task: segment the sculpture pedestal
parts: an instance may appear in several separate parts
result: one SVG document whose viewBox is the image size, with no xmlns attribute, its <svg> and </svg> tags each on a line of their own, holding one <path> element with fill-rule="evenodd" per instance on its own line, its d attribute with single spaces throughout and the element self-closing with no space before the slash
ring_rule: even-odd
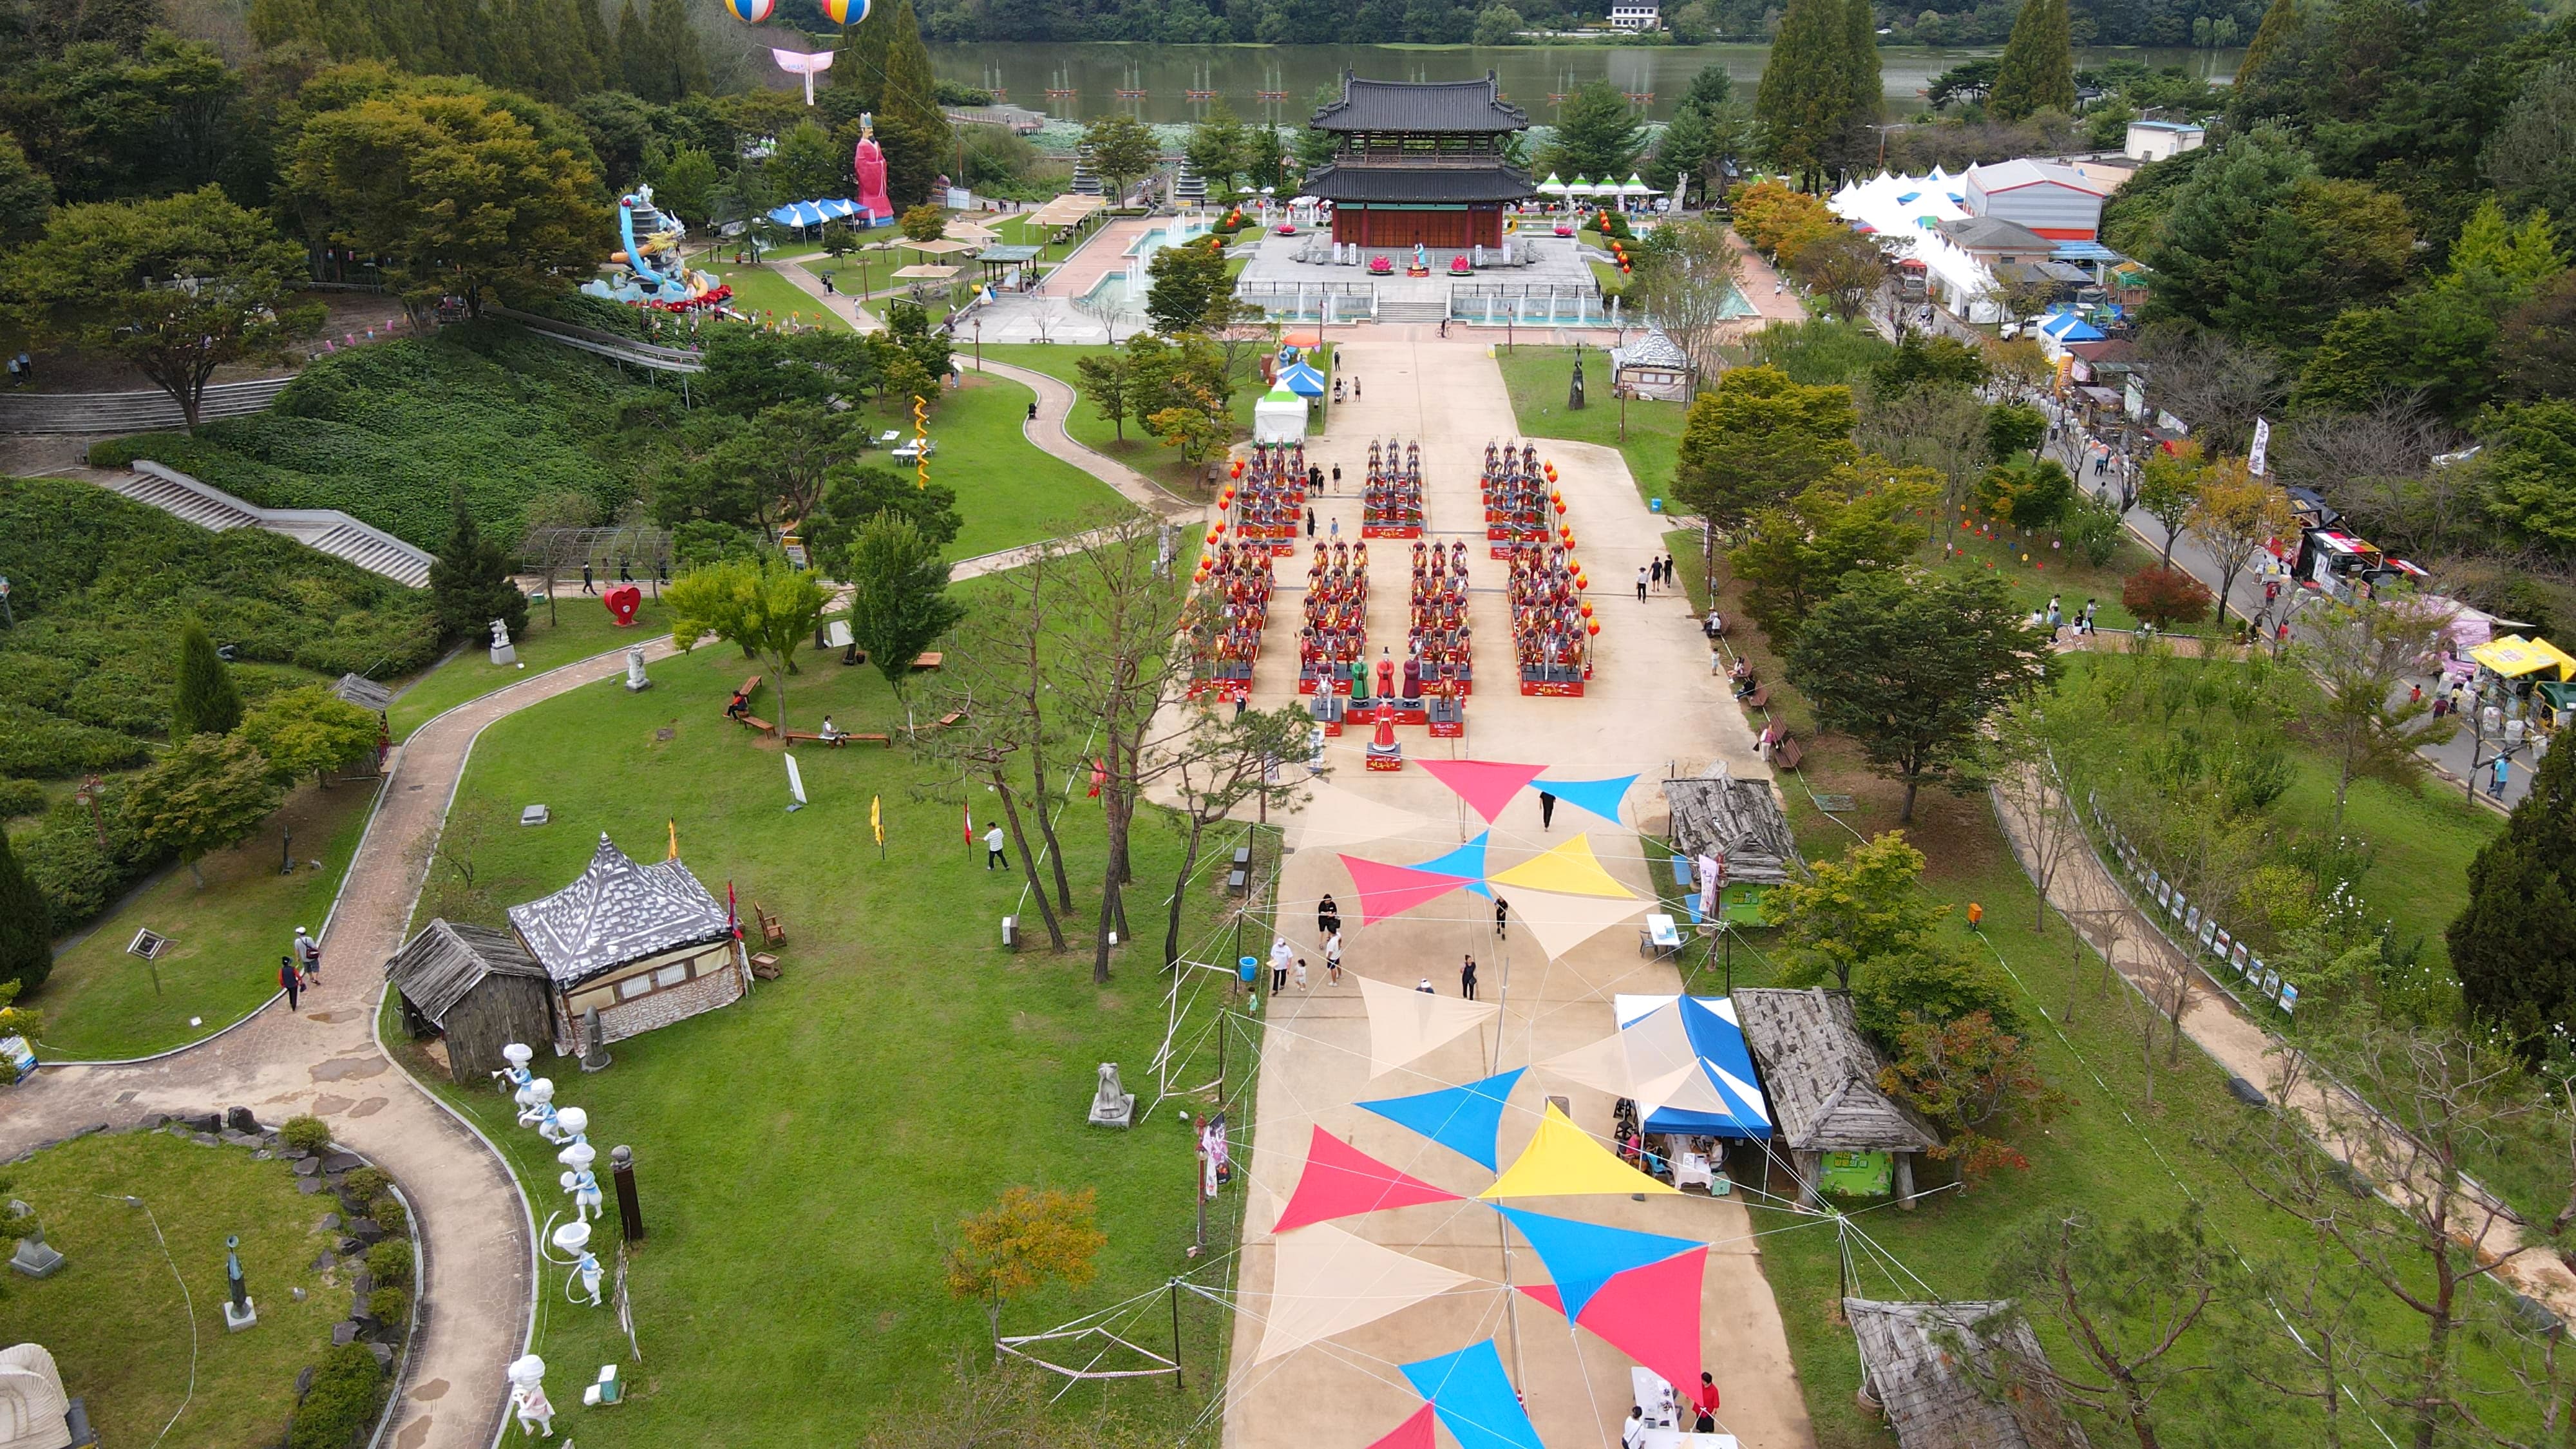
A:
<svg viewBox="0 0 2576 1449">
<path fill-rule="evenodd" d="M 1125 1129 L 1132 1125 L 1136 1098 L 1134 1093 L 1122 1093 L 1115 1105 L 1095 1097 L 1089 1116 L 1089 1124 Z"/>
<path fill-rule="evenodd" d="M 238 1308 L 228 1299 L 223 1303 L 224 1318 L 228 1332 L 237 1332 L 255 1325 L 257 1321 L 254 1301 L 246 1298 Z"/>
<path fill-rule="evenodd" d="M 517 664 L 517 657 L 514 645 L 502 645 L 489 648 L 489 659 L 491 664 L 498 668 Z"/>
<path fill-rule="evenodd" d="M 60 1270 L 65 1261 L 64 1257 L 38 1237 L 17 1239 L 15 1251 L 9 1261 L 10 1268 L 30 1278 L 42 1279 Z"/>
<path fill-rule="evenodd" d="M 1400 744 L 1381 745 L 1372 742 L 1366 748 L 1366 769 L 1373 771 L 1400 771 L 1403 767 L 1403 759 Z"/>
</svg>

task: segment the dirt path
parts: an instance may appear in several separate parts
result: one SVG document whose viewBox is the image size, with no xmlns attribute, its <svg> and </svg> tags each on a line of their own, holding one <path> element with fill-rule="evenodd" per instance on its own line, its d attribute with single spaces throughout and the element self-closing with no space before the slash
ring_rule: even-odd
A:
<svg viewBox="0 0 2576 1449">
<path fill-rule="evenodd" d="M 384 960 L 401 946 L 423 874 L 422 848 L 437 834 L 478 732 L 511 712 L 623 674 L 623 650 L 540 674 L 447 712 L 419 729 L 399 749 L 324 935 L 324 975 L 291 1014 L 276 1002 L 217 1038 L 144 1063 L 50 1069 L 11 1091 L 0 1125 L 0 1159 L 96 1123 L 123 1125 L 151 1113 L 202 1112 L 242 1104 L 267 1124 L 306 1112 L 328 1121 L 337 1139 L 374 1159 L 397 1178 L 413 1205 L 422 1240 L 421 1317 L 389 1443 L 396 1449 L 488 1449 L 501 1432 L 506 1391 L 501 1368 L 523 1350 L 529 1321 L 531 1236 L 526 1207 L 506 1166 L 482 1139 L 396 1065 L 375 1032 Z M 672 653 L 667 637 L 646 644 L 648 659 Z M 283 951 L 297 922 L 278 923 L 278 948 Z"/>
<path fill-rule="evenodd" d="M 2302 1068 L 2285 1097 L 2282 1088 L 2290 1047 L 2244 1013 L 2122 890 L 2105 862 L 2079 841 L 2051 880 L 2047 898 L 2081 928 L 2098 953 L 2108 939 L 2113 966 L 2153 998 L 2156 982 L 2171 982 L 2178 968 L 2190 974 L 2188 1002 L 2180 1018 L 2184 1034 L 2230 1073 L 2264 1088 L 2275 1100 L 2299 1112 L 2313 1135 L 2359 1169 L 2408 1161 L 2394 1131 L 2354 1095 Z M 2514 1290 L 2543 1303 L 2562 1318 L 2576 1317 L 2576 1274 L 2546 1249 L 2527 1250 L 2521 1225 L 2466 1197 L 2454 1208 L 2453 1221 L 2483 1227 L 2474 1244 L 2486 1261 L 2512 1256 L 2496 1275 Z M 2006 791 L 1995 795 L 1999 818 L 2018 858 L 2036 882 L 2033 823 Z M 2410 1197 L 2431 1189 L 2428 1184 L 2381 1179 L 2382 1193 Z"/>
<path fill-rule="evenodd" d="M 1307 445 L 1309 460 L 1343 467 L 1345 488 L 1314 499 L 1320 521 L 1358 540 L 1367 444 L 1372 435 L 1422 443 L 1429 537 L 1468 540 L 1477 677 L 1464 740 L 1431 740 L 1417 727 L 1397 731 L 1409 764 L 1398 774 L 1363 770 L 1364 729 L 1326 743 L 1331 773 L 1314 804 L 1288 822 L 1278 910 L 1286 937 L 1316 968 L 1307 994 L 1291 989 L 1267 1007 L 1225 1438 L 1236 1449 L 1371 1443 L 1420 1405 L 1395 1366 L 1492 1338 L 1543 1439 L 1550 1444 L 1613 1444 L 1632 1397 L 1629 1357 L 1504 1285 L 1545 1280 L 1537 1259 L 1480 1206 L 1446 1202 L 1345 1218 L 1334 1226 L 1478 1280 L 1376 1321 L 1256 1364 L 1274 1289 L 1278 1208 L 1296 1187 L 1316 1125 L 1404 1170 L 1470 1197 L 1493 1181 L 1480 1166 L 1351 1104 L 1461 1083 L 1601 1040 L 1614 1030 L 1613 994 L 1677 992 L 1676 968 L 1638 955 L 1636 919 L 1620 921 L 1550 960 L 1521 925 L 1497 941 L 1487 900 L 1456 893 L 1366 926 L 1341 852 L 1395 864 L 1429 860 L 1489 828 L 1417 763 L 1426 758 L 1544 762 L 1568 779 L 1638 773 L 1619 823 L 1560 807 L 1549 830 L 1527 791 L 1490 826 L 1491 873 L 1587 833 L 1605 868 L 1632 893 L 1648 898 L 1664 859 L 1626 822 L 1662 815 L 1657 779 L 1722 758 L 1739 775 L 1764 776 L 1742 714 L 1713 677 L 1686 599 L 1675 591 L 1637 599 L 1630 581 L 1660 545 L 1668 521 L 1648 513 L 1616 451 L 1560 442 L 1540 445 L 1558 468 L 1603 628 L 1587 698 L 1523 698 L 1516 690 L 1501 563 L 1487 558 L 1476 480 L 1485 444 L 1516 437 L 1516 422 L 1498 370 L 1480 343 L 1436 341 L 1429 327 L 1373 329 L 1343 344 L 1338 366 L 1362 388 Z M 1794 1449 L 1814 1441 L 1783 1329 L 1740 1199 L 1609 1195 L 1530 1204 L 1560 1215 L 1714 1243 L 1703 1285 L 1702 1354 L 1724 1393 L 1723 1427 L 1758 1449 Z M 1327 891 L 1342 904 L 1349 974 L 1454 995 L 1463 953 L 1478 958 L 1482 996 L 1503 1008 L 1496 1026 L 1372 1079 L 1366 1009 L 1356 980 L 1324 985 L 1313 911 Z M 1252 702 L 1269 709 L 1292 703 L 1308 545 L 1284 560 Z M 1504 1162 L 1529 1142 L 1546 1095 L 1563 1094 L 1578 1125 L 1606 1134 L 1609 1096 L 1538 1072 L 1516 1092 L 1499 1137 Z M 1406 641 L 1410 543 L 1374 541 L 1368 653 Z"/>
</svg>

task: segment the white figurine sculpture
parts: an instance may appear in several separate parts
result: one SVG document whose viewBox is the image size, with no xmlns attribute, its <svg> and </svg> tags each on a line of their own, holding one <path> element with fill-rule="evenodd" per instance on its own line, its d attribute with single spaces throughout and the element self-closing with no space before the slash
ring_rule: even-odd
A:
<svg viewBox="0 0 2576 1449">
<path fill-rule="evenodd" d="M 639 692 L 650 687 L 651 683 L 645 672 L 645 656 L 641 645 L 630 645 L 626 652 L 626 675 L 625 688 L 630 692 Z"/>
<path fill-rule="evenodd" d="M 535 1078 L 515 1096 L 522 1107 L 517 1120 L 521 1126 L 534 1128 L 551 1140 L 552 1128 L 557 1112 L 552 1103 L 554 1087 L 549 1078 Z"/>
<path fill-rule="evenodd" d="M 514 1093 L 528 1086 L 533 1079 L 528 1067 L 533 1055 L 532 1049 L 523 1043 L 512 1042 L 505 1045 L 501 1051 L 507 1065 L 502 1070 L 492 1074 L 504 1093 Z"/>
<path fill-rule="evenodd" d="M 577 1221 L 583 1221 L 604 1214 L 604 1198 L 593 1169 L 597 1151 L 585 1141 L 577 1141 L 558 1154 L 558 1161 L 568 1169 L 558 1177 L 563 1190 L 573 1195 Z"/>
<path fill-rule="evenodd" d="M 54 1359 L 46 1348 L 29 1341 L 0 1350 L 0 1445 L 61 1446 L 72 1442 L 66 1416 L 71 1406 Z"/>
<path fill-rule="evenodd" d="M 1104 1061 L 1098 1065 L 1095 1097 L 1089 1112 L 1088 1120 L 1091 1124 L 1125 1128 L 1132 1124 L 1136 1095 L 1124 1092 L 1117 1063 Z"/>
<path fill-rule="evenodd" d="M 517 663 L 517 657 L 504 620 L 495 618 L 490 624 L 491 640 L 488 659 L 495 666 L 508 666 Z"/>
<path fill-rule="evenodd" d="M 550 1142 L 559 1146 L 566 1146 L 586 1140 L 587 1112 L 577 1107 L 565 1107 L 551 1115 L 547 1121 L 538 1124 L 537 1131 Z"/>
<path fill-rule="evenodd" d="M 599 1258 L 587 1248 L 593 1231 L 587 1221 L 576 1219 L 551 1229 L 550 1243 L 565 1256 L 547 1253 L 549 1263 L 572 1268 L 566 1279 L 565 1294 L 569 1302 L 583 1302 L 585 1293 L 590 1306 L 602 1306 L 600 1287 L 603 1271 Z"/>
<path fill-rule="evenodd" d="M 551 1420 L 555 1412 L 542 1387 L 545 1365 L 542 1359 L 534 1355 L 526 1355 L 512 1362 L 506 1371 L 510 1384 L 509 1405 L 525 1435 L 551 1437 Z"/>
</svg>

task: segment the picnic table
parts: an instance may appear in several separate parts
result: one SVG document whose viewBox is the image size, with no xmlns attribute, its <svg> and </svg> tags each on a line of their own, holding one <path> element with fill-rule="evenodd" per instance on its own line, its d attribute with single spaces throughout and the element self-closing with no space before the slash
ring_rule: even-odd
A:
<svg viewBox="0 0 2576 1449">
<path fill-rule="evenodd" d="M 1675 919 L 1671 914 L 1651 913 L 1646 917 L 1646 925 L 1640 930 L 1640 954 L 1649 954 L 1658 959 L 1677 959 L 1683 943 Z"/>
</svg>

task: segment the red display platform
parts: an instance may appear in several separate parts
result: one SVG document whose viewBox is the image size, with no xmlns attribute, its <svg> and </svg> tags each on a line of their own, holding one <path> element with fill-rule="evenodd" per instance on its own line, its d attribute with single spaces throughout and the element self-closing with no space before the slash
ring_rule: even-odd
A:
<svg viewBox="0 0 2576 1449">
<path fill-rule="evenodd" d="M 1309 696 L 1319 693 L 1319 686 L 1324 682 L 1313 676 L 1302 676 L 1298 682 L 1299 694 Z M 1332 692 L 1347 696 L 1351 694 L 1350 680 L 1337 679 L 1332 682 Z"/>
<path fill-rule="evenodd" d="M 1362 538 L 1416 539 L 1422 536 L 1423 530 L 1420 524 L 1389 524 L 1385 525 L 1363 525 Z"/>
<path fill-rule="evenodd" d="M 1428 731 L 1431 738 L 1462 738 L 1465 732 L 1465 725 L 1463 720 L 1443 722 L 1433 722 L 1429 724 Z"/>
<path fill-rule="evenodd" d="M 1390 772 L 1400 771 L 1403 767 L 1402 757 L 1385 757 L 1372 754 L 1366 759 L 1366 768 L 1371 771 Z"/>
<path fill-rule="evenodd" d="M 1216 679 L 1200 679 L 1192 681 L 1187 690 L 1186 698 L 1194 701 L 1213 693 L 1221 702 L 1232 703 L 1248 700 L 1250 681 L 1245 679 L 1220 680 Z"/>
<path fill-rule="evenodd" d="M 1520 685 L 1520 693 L 1525 696 L 1568 697 L 1583 697 L 1586 685 L 1581 681 L 1536 681 L 1524 679 Z"/>
</svg>

